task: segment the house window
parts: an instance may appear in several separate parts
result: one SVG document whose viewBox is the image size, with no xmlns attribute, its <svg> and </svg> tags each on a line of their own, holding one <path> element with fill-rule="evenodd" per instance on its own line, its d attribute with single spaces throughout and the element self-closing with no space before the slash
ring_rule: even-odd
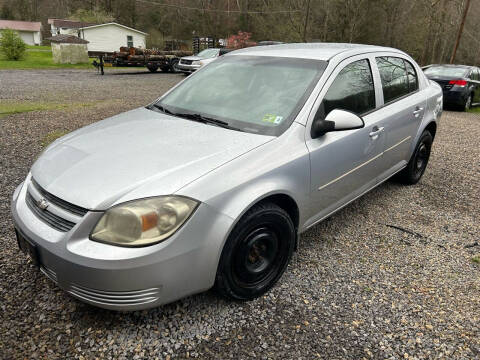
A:
<svg viewBox="0 0 480 360">
<path fill-rule="evenodd" d="M 127 47 L 133 47 L 133 36 L 129 35 L 127 35 Z"/>
</svg>

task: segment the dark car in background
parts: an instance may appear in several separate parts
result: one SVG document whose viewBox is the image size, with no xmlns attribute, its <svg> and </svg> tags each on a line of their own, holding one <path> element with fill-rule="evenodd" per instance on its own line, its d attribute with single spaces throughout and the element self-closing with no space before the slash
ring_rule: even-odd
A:
<svg viewBox="0 0 480 360">
<path fill-rule="evenodd" d="M 427 77 L 441 85 L 443 91 L 444 101 L 444 105 L 456 108 L 460 110 L 465 111 L 476 105 L 480 105 L 480 69 L 474 66 L 442 64 L 440 65 L 430 65 L 424 68 L 424 72 Z"/>
</svg>

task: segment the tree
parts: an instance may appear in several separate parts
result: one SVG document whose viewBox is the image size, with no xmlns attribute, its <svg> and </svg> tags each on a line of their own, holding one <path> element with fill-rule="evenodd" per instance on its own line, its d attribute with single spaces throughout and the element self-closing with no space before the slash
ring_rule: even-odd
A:
<svg viewBox="0 0 480 360">
<path fill-rule="evenodd" d="M 21 59 L 24 55 L 26 50 L 26 45 L 20 37 L 15 31 L 8 29 L 1 31 L 0 44 L 0 49 L 2 53 L 3 53 L 7 60 L 13 60 L 17 61 Z"/>
<path fill-rule="evenodd" d="M 112 22 L 115 18 L 110 14 L 97 8 L 92 9 L 94 10 L 79 8 L 68 18 L 74 20 L 98 24 Z"/>
<path fill-rule="evenodd" d="M 10 20 L 14 19 L 14 16 L 12 11 L 10 7 L 5 3 L 2 6 L 1 10 L 0 8 L 0 19 Z"/>
</svg>

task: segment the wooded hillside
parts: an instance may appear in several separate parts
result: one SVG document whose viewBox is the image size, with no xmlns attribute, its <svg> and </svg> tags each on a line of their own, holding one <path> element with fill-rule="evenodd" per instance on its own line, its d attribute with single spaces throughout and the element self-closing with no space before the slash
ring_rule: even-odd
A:
<svg viewBox="0 0 480 360">
<path fill-rule="evenodd" d="M 240 31 L 250 32 L 254 41 L 273 40 L 289 42 L 312 41 L 345 42 L 376 44 L 396 47 L 406 51 L 423 64 L 448 62 L 451 56 L 466 0 L 0 0 L 0 18 L 42 21 L 47 30 L 46 19 L 50 17 L 75 19 L 93 22 L 115 21 L 150 33 L 147 46 L 163 47 L 164 40 L 177 39 L 190 41 L 193 35 L 225 38 Z M 480 0 L 472 0 L 455 63 L 480 64 Z"/>
</svg>

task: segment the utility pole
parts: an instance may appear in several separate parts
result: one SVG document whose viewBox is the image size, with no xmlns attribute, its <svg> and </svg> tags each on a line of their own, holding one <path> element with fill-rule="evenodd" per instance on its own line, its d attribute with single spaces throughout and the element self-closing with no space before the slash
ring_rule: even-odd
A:
<svg viewBox="0 0 480 360">
<path fill-rule="evenodd" d="M 306 12 L 304 25 L 303 36 L 303 42 L 307 42 L 306 38 L 307 36 L 307 29 L 309 16 L 310 8 L 310 0 L 307 0 L 307 3 Z"/>
<path fill-rule="evenodd" d="M 461 38 L 463 31 L 465 23 L 469 8 L 470 4 L 470 0 L 466 0 L 466 3 L 462 19 L 460 25 L 455 44 L 453 52 L 450 60 L 450 64 L 453 64 L 455 60 L 456 55 Z"/>
</svg>

